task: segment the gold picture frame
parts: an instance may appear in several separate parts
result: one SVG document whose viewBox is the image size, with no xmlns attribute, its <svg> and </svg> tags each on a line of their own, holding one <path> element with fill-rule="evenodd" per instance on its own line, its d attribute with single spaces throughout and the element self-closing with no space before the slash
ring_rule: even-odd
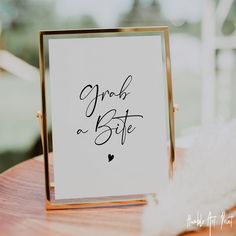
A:
<svg viewBox="0 0 236 236">
<path fill-rule="evenodd" d="M 173 102 L 170 55 L 169 36 L 168 26 L 163 26 L 159 27 L 130 27 L 106 29 L 82 29 L 60 30 L 44 30 L 39 32 L 39 62 L 40 70 L 41 92 L 41 97 L 42 111 L 37 113 L 37 115 L 40 121 L 41 135 L 44 158 L 45 180 L 46 202 L 46 210 L 59 209 L 81 208 L 94 207 L 98 207 L 124 205 L 130 205 L 145 204 L 147 196 L 145 195 L 140 195 L 120 197 L 103 197 L 90 199 L 66 200 L 55 200 L 54 195 L 54 189 L 53 180 L 50 169 L 49 144 L 47 117 L 46 85 L 46 70 L 45 47 L 45 38 L 50 37 L 70 35 L 74 36 L 79 35 L 92 35 L 94 36 L 99 35 L 101 36 L 105 34 L 119 35 L 136 34 L 140 34 L 144 33 L 151 34 L 160 33 L 163 37 L 165 64 L 165 74 L 167 85 L 168 120 L 169 138 L 169 171 L 169 177 L 172 178 L 173 174 L 173 169 L 175 158 L 174 110 Z"/>
</svg>

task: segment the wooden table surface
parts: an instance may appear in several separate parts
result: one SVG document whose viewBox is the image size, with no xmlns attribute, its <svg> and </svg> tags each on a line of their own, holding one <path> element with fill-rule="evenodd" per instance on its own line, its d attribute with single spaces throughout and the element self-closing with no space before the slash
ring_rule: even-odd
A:
<svg viewBox="0 0 236 236">
<path fill-rule="evenodd" d="M 112 208 L 82 209 L 64 210 L 46 211 L 44 203 L 45 202 L 44 187 L 43 160 L 41 156 L 24 162 L 8 170 L 0 175 L 0 235 L 3 236 L 29 236 L 46 235 L 66 236 L 70 235 L 75 236 L 136 236 L 141 234 L 143 206 L 118 207 Z M 236 222 L 234 219 L 233 227 L 224 227 L 223 231 L 218 228 L 212 230 L 212 235 L 236 236 Z M 196 233 L 189 233 L 183 235 L 194 236 L 208 236 L 210 232 L 206 229 Z"/>
</svg>

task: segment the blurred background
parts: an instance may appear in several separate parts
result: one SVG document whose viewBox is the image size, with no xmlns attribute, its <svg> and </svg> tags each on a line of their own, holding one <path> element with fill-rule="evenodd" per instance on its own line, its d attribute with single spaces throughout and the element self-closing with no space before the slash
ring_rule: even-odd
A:
<svg viewBox="0 0 236 236">
<path fill-rule="evenodd" d="M 236 12 L 236 0 L 180 0 L 176 1 L 168 0 L 103 0 L 97 1 L 85 0 L 0 0 L 0 173 L 18 163 L 41 153 L 41 149 L 39 125 L 34 114 L 40 109 L 40 90 L 38 66 L 38 31 L 44 29 L 81 28 L 133 26 L 156 26 L 165 25 L 169 26 L 171 34 L 171 51 L 174 103 L 179 104 L 180 110 L 177 115 L 177 125 L 176 129 L 177 145 L 187 147 L 191 141 L 196 127 L 217 121 L 228 122 L 236 116 Z"/>
</svg>

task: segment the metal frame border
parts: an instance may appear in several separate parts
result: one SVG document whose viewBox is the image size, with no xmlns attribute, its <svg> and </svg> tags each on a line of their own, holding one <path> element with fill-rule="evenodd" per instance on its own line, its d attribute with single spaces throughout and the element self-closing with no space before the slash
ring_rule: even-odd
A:
<svg viewBox="0 0 236 236">
<path fill-rule="evenodd" d="M 175 158 L 175 141 L 174 116 L 173 95 L 172 90 L 171 67 L 170 55 L 169 36 L 169 31 L 167 26 L 162 26 L 158 27 L 154 26 L 152 27 L 128 27 L 120 28 L 102 29 L 98 28 L 94 29 L 79 29 L 57 30 L 44 30 L 39 32 L 39 63 L 40 69 L 41 91 L 41 96 L 42 112 L 40 116 L 42 145 L 43 149 L 44 157 L 45 181 L 46 201 L 46 210 L 59 209 L 84 208 L 93 207 L 107 207 L 121 205 L 134 205 L 145 204 L 146 200 L 145 196 L 134 196 L 134 199 L 127 198 L 125 195 L 123 200 L 106 199 L 105 201 L 101 198 L 96 201 L 92 201 L 76 202 L 76 200 L 70 201 L 72 202 L 64 201 L 57 202 L 51 198 L 51 190 L 49 164 L 48 136 L 47 123 L 47 110 L 46 97 L 45 74 L 45 65 L 44 42 L 44 37 L 52 35 L 62 35 L 89 34 L 127 33 L 163 33 L 164 38 L 165 60 L 165 68 L 167 83 L 168 110 L 169 132 L 170 141 L 169 158 L 169 177 L 172 178 Z"/>
</svg>

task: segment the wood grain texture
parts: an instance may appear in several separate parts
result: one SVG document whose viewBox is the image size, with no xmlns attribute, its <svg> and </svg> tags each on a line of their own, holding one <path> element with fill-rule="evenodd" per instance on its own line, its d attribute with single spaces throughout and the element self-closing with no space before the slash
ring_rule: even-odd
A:
<svg viewBox="0 0 236 236">
<path fill-rule="evenodd" d="M 141 230 L 142 214 L 144 207 L 140 206 L 91 209 L 81 209 L 65 210 L 45 211 L 44 178 L 42 156 L 26 161 L 14 167 L 0 175 L 0 236 L 29 236 L 46 235 L 66 236 L 70 235 L 73 236 L 77 235 L 88 236 L 136 236 L 141 234 Z M 219 228 L 213 230 L 212 235 L 217 236 L 221 235 L 228 236 L 236 236 L 236 222 L 234 219 L 233 227 L 224 227 L 223 231 Z M 208 228 L 200 232 L 184 234 L 190 236 L 198 235 L 205 236 L 209 235 Z"/>
</svg>

